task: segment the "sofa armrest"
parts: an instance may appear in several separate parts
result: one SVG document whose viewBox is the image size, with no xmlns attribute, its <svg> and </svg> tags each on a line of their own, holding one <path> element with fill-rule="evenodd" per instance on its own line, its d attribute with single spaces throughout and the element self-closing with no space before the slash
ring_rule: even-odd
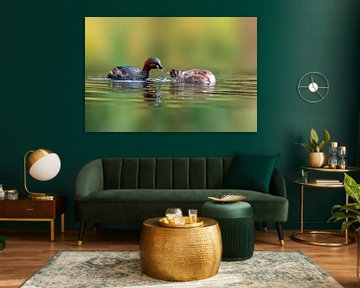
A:
<svg viewBox="0 0 360 288">
<path fill-rule="evenodd" d="M 282 197 L 287 198 L 286 190 L 286 186 L 284 178 L 281 172 L 276 168 L 275 168 L 271 179 L 269 193 L 273 195 Z"/>
<path fill-rule="evenodd" d="M 94 192 L 97 191 L 103 190 L 103 168 L 101 159 L 96 159 L 84 165 L 80 170 L 77 175 L 75 182 L 75 200 L 80 198 L 85 197 Z"/>
</svg>

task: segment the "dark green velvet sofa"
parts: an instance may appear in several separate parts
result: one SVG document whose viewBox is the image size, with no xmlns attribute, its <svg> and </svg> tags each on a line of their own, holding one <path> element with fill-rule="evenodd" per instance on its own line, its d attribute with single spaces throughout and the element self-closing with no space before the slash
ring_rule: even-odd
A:
<svg viewBox="0 0 360 288">
<path fill-rule="evenodd" d="M 251 204 L 254 214 L 254 221 L 262 223 L 275 222 L 281 246 L 284 242 L 282 223 L 287 221 L 288 209 L 288 201 L 286 197 L 286 188 L 283 176 L 278 169 L 274 169 L 272 174 L 268 193 L 246 190 L 222 188 L 232 162 L 232 157 L 220 158 L 193 158 L 114 158 L 96 159 L 84 165 L 80 170 L 77 176 L 75 186 L 74 208 L 75 220 L 80 222 L 78 244 L 82 245 L 86 223 L 140 223 L 148 218 L 157 217 L 165 214 L 165 210 L 170 207 L 180 207 L 186 214 L 187 208 L 196 208 L 200 211 L 201 205 L 211 196 L 219 197 L 228 194 L 238 194 L 247 196 L 246 201 Z"/>
</svg>

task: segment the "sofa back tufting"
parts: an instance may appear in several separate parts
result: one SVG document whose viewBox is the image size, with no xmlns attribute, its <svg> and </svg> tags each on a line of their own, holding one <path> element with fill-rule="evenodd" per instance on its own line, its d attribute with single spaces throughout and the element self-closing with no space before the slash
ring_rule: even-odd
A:
<svg viewBox="0 0 360 288">
<path fill-rule="evenodd" d="M 104 189 L 216 189 L 222 187 L 224 178 L 229 170 L 231 164 L 232 158 L 222 158 L 217 158 L 106 158 L 102 159 L 104 185 Z"/>
</svg>

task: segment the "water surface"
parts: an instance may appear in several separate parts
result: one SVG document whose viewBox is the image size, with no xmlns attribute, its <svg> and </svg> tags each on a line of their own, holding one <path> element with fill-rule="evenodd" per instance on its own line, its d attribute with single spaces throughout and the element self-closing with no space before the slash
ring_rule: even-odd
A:
<svg viewBox="0 0 360 288">
<path fill-rule="evenodd" d="M 85 132 L 257 132 L 257 76 L 241 75 L 217 75 L 217 81 L 215 85 L 206 85 L 175 83 L 167 78 L 154 78 L 146 82 L 115 81 L 104 78 L 94 78 L 88 77 L 85 82 Z"/>
</svg>

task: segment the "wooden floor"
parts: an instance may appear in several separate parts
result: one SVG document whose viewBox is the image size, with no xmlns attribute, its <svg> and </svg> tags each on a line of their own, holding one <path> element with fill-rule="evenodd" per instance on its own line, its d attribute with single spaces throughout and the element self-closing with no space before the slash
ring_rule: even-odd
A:
<svg viewBox="0 0 360 288">
<path fill-rule="evenodd" d="M 49 242 L 49 232 L 44 230 L 0 230 L 0 235 L 7 236 L 6 248 L 0 251 L 0 287 L 12 288 L 13 287 L 18 287 L 35 273 L 59 250 L 138 250 L 139 235 L 139 231 L 113 231 L 107 230 L 95 232 L 91 230 L 86 231 L 83 247 L 76 246 L 77 231 L 66 231 L 65 235 L 56 234 L 55 242 Z M 286 231 L 285 236 L 285 247 L 281 247 L 277 245 L 278 241 L 276 231 L 257 231 L 255 239 L 255 250 L 292 251 L 302 251 L 332 276 L 341 284 L 345 287 L 360 287 L 360 282 L 358 282 L 356 275 L 356 244 L 339 247 L 325 247 L 306 245 L 292 241 L 289 237 L 292 231 Z"/>
</svg>

